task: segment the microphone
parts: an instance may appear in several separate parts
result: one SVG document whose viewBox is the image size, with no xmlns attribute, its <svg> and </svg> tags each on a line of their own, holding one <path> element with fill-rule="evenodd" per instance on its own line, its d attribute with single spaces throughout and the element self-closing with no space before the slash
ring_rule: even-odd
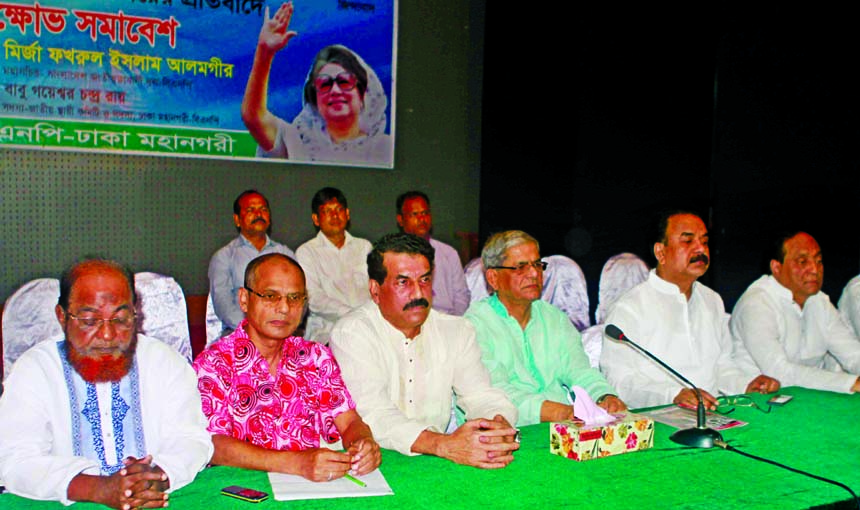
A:
<svg viewBox="0 0 860 510">
<path fill-rule="evenodd" d="M 617 341 L 630 345 L 654 361 L 691 387 L 696 393 L 698 402 L 697 411 L 697 427 L 677 431 L 669 438 L 674 442 L 682 445 L 705 448 L 714 447 L 715 441 L 724 442 L 720 433 L 706 426 L 706 414 L 703 400 L 700 389 L 689 380 L 664 362 L 629 338 L 615 324 L 610 324 L 605 327 L 604 334 Z"/>
</svg>

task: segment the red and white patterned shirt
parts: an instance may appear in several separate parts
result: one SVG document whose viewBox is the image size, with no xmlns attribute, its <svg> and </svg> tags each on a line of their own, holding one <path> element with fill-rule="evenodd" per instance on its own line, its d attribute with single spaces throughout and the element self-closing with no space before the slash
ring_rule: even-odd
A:
<svg viewBox="0 0 860 510">
<path fill-rule="evenodd" d="M 293 336 L 286 338 L 276 378 L 270 374 L 269 367 L 245 332 L 247 320 L 243 320 L 232 334 L 211 345 L 196 358 L 193 364 L 198 376 L 198 388 L 201 395 L 203 412 L 208 420 L 208 429 L 211 434 L 222 434 L 273 450 L 300 450 L 319 447 L 321 434 L 330 443 L 341 439 L 333 421 L 340 413 L 356 408 L 341 376 L 340 368 L 328 347 Z"/>
</svg>

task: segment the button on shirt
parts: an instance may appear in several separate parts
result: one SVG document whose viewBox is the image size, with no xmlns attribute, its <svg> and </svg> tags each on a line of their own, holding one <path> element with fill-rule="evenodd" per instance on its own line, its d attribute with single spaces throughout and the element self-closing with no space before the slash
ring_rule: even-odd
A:
<svg viewBox="0 0 860 510">
<path fill-rule="evenodd" d="M 310 312 L 307 321 L 305 338 L 324 344 L 328 343 L 331 329 L 337 320 L 370 299 L 366 258 L 372 247 L 367 240 L 353 237 L 346 231 L 344 245 L 338 249 L 320 230 L 317 236 L 300 246 L 296 252 L 297 259 L 305 272 Z"/>
<path fill-rule="evenodd" d="M 611 309 L 606 323 L 617 325 L 627 336 L 662 360 L 701 388 L 715 396 L 720 390 L 730 394 L 741 393 L 758 373 L 747 352 L 734 352 L 722 298 L 715 292 L 697 281 L 693 285 L 689 301 L 676 285 L 661 279 L 653 269 L 646 280 L 622 296 Z M 599 365 L 610 383 L 617 389 L 621 398 L 632 408 L 669 404 L 686 385 L 655 362 L 628 345 L 622 344 L 605 337 Z"/>
<path fill-rule="evenodd" d="M 281 253 L 295 259 L 295 253 L 286 246 L 273 240 L 267 236 L 263 249 L 259 250 L 243 236 L 238 237 L 217 251 L 213 256 L 210 262 L 208 273 L 210 285 L 210 293 L 216 314 L 223 324 L 225 330 L 233 331 L 244 317 L 238 303 L 238 290 L 244 286 L 244 272 L 247 265 L 250 261 L 261 255 L 271 253 Z"/>
<path fill-rule="evenodd" d="M 842 321 L 827 295 L 821 292 L 809 297 L 802 308 L 794 302 L 792 293 L 770 275 L 765 275 L 752 284 L 744 293 L 736 304 L 731 321 L 731 330 L 737 344 L 744 345 L 764 373 L 779 380 L 783 385 L 790 386 L 794 385 L 817 389 L 848 393 L 860 373 L 860 342 Z M 843 372 L 831 362 L 828 353 L 834 357 L 848 373 Z"/>
<path fill-rule="evenodd" d="M 502 391 L 491 386 L 489 376 L 480 359 L 481 354 L 471 324 L 463 318 L 441 314 L 432 309 L 419 334 L 413 339 L 407 338 L 384 318 L 374 302 L 370 301 L 340 320 L 333 328 L 330 345 L 341 367 L 343 376 L 355 400 L 358 412 L 373 431 L 375 437 L 381 446 L 412 456 L 411 447 L 424 429 L 443 433 L 451 417 L 452 393 L 457 394 L 457 403 L 466 412 L 467 419 L 480 418 L 490 419 L 501 413 L 511 424 L 516 423 L 517 411 Z"/>
</svg>

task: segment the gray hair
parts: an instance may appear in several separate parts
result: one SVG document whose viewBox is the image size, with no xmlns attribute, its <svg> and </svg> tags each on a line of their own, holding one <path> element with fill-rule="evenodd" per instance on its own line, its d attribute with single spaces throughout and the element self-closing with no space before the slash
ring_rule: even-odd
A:
<svg viewBox="0 0 860 510">
<path fill-rule="evenodd" d="M 539 252 L 539 244 L 537 240 L 525 232 L 518 230 L 510 230 L 491 235 L 486 241 L 481 254 L 482 262 L 485 270 L 491 267 L 502 265 L 504 261 L 507 250 L 518 245 L 529 243 L 534 243 Z"/>
</svg>

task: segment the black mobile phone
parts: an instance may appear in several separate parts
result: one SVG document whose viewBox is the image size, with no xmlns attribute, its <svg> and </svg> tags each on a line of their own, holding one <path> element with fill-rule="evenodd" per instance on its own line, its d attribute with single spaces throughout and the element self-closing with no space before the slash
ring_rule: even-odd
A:
<svg viewBox="0 0 860 510">
<path fill-rule="evenodd" d="M 792 400 L 794 396 L 788 395 L 775 395 L 768 400 L 768 404 L 780 406 L 785 404 Z"/>
<path fill-rule="evenodd" d="M 221 492 L 222 495 L 228 496 L 254 503 L 258 503 L 267 499 L 268 495 L 267 493 L 239 486 L 230 486 L 222 488 Z"/>
</svg>

